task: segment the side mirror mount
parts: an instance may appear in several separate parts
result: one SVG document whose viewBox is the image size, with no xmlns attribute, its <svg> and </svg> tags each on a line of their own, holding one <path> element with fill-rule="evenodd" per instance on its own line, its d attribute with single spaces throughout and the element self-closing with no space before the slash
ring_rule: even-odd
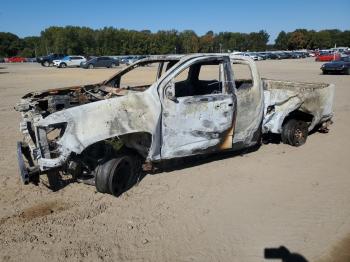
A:
<svg viewBox="0 0 350 262">
<path fill-rule="evenodd" d="M 165 91 L 165 96 L 170 100 L 176 102 L 178 101 L 175 95 L 175 85 L 173 81 L 172 81 L 166 86 Z"/>
</svg>

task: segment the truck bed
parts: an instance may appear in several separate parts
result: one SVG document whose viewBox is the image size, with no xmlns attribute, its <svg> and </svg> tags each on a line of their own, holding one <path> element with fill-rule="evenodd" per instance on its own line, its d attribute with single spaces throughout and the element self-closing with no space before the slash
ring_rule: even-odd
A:
<svg viewBox="0 0 350 262">
<path fill-rule="evenodd" d="M 335 88 L 334 84 L 297 82 L 277 80 L 267 79 L 262 79 L 262 81 L 264 92 L 264 100 L 265 102 L 264 111 L 263 132 L 280 133 L 284 119 L 291 113 L 296 111 L 304 113 L 310 116 L 309 131 L 313 130 L 318 125 L 332 118 L 333 114 L 333 104 Z"/>
</svg>

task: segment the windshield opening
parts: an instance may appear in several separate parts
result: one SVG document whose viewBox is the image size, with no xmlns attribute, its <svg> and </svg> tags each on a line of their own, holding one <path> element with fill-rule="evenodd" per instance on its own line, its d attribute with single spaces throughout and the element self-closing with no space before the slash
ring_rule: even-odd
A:
<svg viewBox="0 0 350 262">
<path fill-rule="evenodd" d="M 156 81 L 173 66 L 179 61 L 177 60 L 164 60 L 156 61 L 145 61 L 137 63 L 132 66 L 127 68 L 119 73 L 106 83 L 106 85 L 116 88 L 131 90 L 139 91 L 143 91 L 150 87 Z"/>
</svg>

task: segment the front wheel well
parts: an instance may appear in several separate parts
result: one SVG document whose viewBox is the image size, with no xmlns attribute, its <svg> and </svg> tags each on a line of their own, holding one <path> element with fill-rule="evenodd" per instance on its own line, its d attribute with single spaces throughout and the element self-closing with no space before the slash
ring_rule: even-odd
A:
<svg viewBox="0 0 350 262">
<path fill-rule="evenodd" d="M 152 134 L 145 132 L 139 132 L 135 133 L 131 133 L 123 135 L 116 137 L 112 137 L 95 143 L 88 146 L 84 150 L 80 155 L 83 156 L 87 154 L 90 155 L 92 154 L 95 158 L 101 157 L 105 157 L 111 154 L 123 154 L 124 151 L 128 151 L 129 153 L 133 153 L 142 157 L 146 158 L 149 152 L 152 142 Z"/>
<path fill-rule="evenodd" d="M 97 166 L 109 160 L 110 159 L 124 155 L 134 155 L 138 159 L 146 159 L 150 149 L 152 141 L 152 136 L 150 133 L 142 132 L 137 133 L 133 133 L 127 134 L 117 137 L 113 137 L 103 140 L 94 143 L 88 146 L 79 154 L 73 154 L 70 159 L 70 162 L 74 162 L 73 166 L 77 166 L 72 169 L 79 170 L 76 172 L 78 177 L 81 172 L 90 173 L 95 170 Z M 70 163 L 66 163 L 69 170 L 70 169 Z"/>
</svg>

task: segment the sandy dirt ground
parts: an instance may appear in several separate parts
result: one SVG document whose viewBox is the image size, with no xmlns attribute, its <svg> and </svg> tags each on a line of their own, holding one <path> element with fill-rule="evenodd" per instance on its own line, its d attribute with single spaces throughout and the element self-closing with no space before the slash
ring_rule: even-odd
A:
<svg viewBox="0 0 350 262">
<path fill-rule="evenodd" d="M 118 198 L 98 193 L 94 187 L 76 183 L 72 183 L 57 192 L 52 192 L 42 184 L 24 186 L 20 180 L 17 164 L 15 143 L 22 138 L 19 129 L 19 114 L 12 109 L 21 96 L 30 91 L 87 83 L 94 83 L 106 79 L 114 73 L 116 69 L 99 69 L 93 70 L 44 68 L 37 64 L 0 64 L 0 252 L 0 261 L 244 261 L 270 261 L 264 259 L 264 249 L 284 246 L 291 252 L 300 254 L 308 261 L 350 261 L 350 75 L 320 75 L 320 64 L 308 59 L 257 62 L 262 77 L 302 81 L 334 83 L 336 87 L 334 123 L 329 134 L 314 133 L 303 147 L 297 148 L 281 144 L 265 144 L 257 151 L 233 157 L 213 157 L 202 163 L 196 163 L 190 166 L 180 166 L 175 170 L 147 176 L 136 186 Z"/>
</svg>

